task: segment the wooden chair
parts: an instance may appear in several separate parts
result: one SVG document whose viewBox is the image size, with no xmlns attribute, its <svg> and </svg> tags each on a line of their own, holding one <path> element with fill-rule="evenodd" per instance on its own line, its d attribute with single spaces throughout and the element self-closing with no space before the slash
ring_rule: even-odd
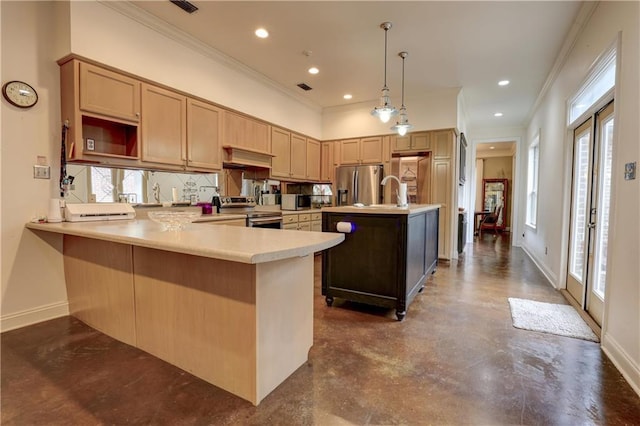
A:
<svg viewBox="0 0 640 426">
<path fill-rule="evenodd" d="M 479 234 L 484 230 L 488 230 L 489 229 L 493 230 L 494 234 L 497 234 L 498 230 L 502 230 L 502 227 L 499 228 L 497 227 L 503 223 L 499 223 L 502 210 L 504 206 L 500 205 L 495 207 L 494 211 L 484 217 L 479 226 Z"/>
</svg>

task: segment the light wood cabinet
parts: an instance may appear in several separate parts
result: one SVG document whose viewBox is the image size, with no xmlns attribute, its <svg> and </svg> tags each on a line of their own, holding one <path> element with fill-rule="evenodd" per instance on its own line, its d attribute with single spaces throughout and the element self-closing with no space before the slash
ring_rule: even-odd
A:
<svg viewBox="0 0 640 426">
<path fill-rule="evenodd" d="M 188 98 L 187 101 L 187 167 L 192 170 L 219 170 L 222 168 L 221 154 L 221 143 L 222 133 L 221 118 L 223 111 L 219 108 L 211 104 Z"/>
<path fill-rule="evenodd" d="M 454 152 L 455 146 L 455 133 L 451 130 L 440 130 L 431 132 L 431 148 L 433 152 L 434 159 L 444 158 L 448 158 L 452 157 L 452 152 Z"/>
<path fill-rule="evenodd" d="M 322 214 L 318 212 L 312 213 L 287 214 L 283 215 L 283 229 L 306 231 L 315 231 L 322 232 Z"/>
<path fill-rule="evenodd" d="M 79 63 L 80 73 L 80 110 L 136 122 L 140 120 L 140 81 L 87 63 Z"/>
<path fill-rule="evenodd" d="M 142 126 L 142 160 L 145 162 L 158 163 L 170 165 L 183 166 L 186 161 L 186 97 L 174 92 L 148 84 L 142 83 L 142 109 L 143 113 Z"/>
<path fill-rule="evenodd" d="M 290 152 L 291 146 L 291 136 L 290 132 L 280 129 L 276 127 L 272 127 L 271 132 L 271 153 L 273 156 L 272 161 L 271 176 L 275 178 L 290 178 L 290 162 L 291 156 Z"/>
<path fill-rule="evenodd" d="M 340 140 L 340 165 L 357 164 L 382 163 L 383 149 L 382 137 L 367 137 L 369 138 L 353 139 Z"/>
<path fill-rule="evenodd" d="M 116 73 L 72 58 L 65 58 L 59 62 L 60 68 L 61 114 L 62 121 L 67 122 L 68 128 L 66 135 L 66 148 L 67 161 L 81 161 L 130 167 L 139 165 L 140 117 L 140 83 L 134 79 Z"/>
<path fill-rule="evenodd" d="M 307 180 L 313 181 L 317 181 L 321 180 L 321 143 L 315 140 L 311 139 L 307 139 L 306 144 L 306 176 Z"/>
<path fill-rule="evenodd" d="M 224 145 L 248 149 L 267 153 L 270 151 L 269 140 L 269 126 L 265 123 L 231 111 L 224 111 L 223 118 L 223 135 Z"/>
<path fill-rule="evenodd" d="M 312 213 L 311 216 L 311 231 L 320 232 L 322 232 L 322 213 L 317 212 L 319 213 Z"/>
<path fill-rule="evenodd" d="M 431 204 L 440 204 L 439 225 L 438 258 L 449 259 L 451 256 L 451 235 L 452 227 L 449 218 L 452 207 L 452 201 L 451 186 L 452 182 L 451 169 L 451 162 L 446 160 L 434 160 L 432 164 L 432 183 L 431 187 L 432 193 Z"/>
<path fill-rule="evenodd" d="M 334 144 L 333 140 L 328 142 L 321 142 L 321 170 L 320 181 L 332 182 L 334 178 L 335 167 L 334 152 Z"/>
<path fill-rule="evenodd" d="M 290 139 L 291 143 L 290 148 L 290 177 L 294 179 L 306 179 L 307 175 L 306 171 L 307 159 L 307 139 L 303 136 L 292 133 Z"/>
<path fill-rule="evenodd" d="M 418 132 L 403 136 L 392 136 L 391 139 L 392 151 L 396 152 L 407 151 L 427 151 L 431 149 L 431 138 L 430 132 Z"/>
</svg>

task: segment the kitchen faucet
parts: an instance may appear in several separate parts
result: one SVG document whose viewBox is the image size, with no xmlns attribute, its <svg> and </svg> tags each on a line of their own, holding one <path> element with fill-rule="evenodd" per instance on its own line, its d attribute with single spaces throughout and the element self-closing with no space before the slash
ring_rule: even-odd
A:
<svg viewBox="0 0 640 426">
<path fill-rule="evenodd" d="M 397 207 L 405 207 L 408 205 L 407 200 L 407 183 L 401 182 L 396 176 L 392 175 L 388 175 L 381 181 L 381 185 L 385 185 L 389 179 L 393 179 L 397 181 L 399 185 L 399 191 L 400 192 L 396 191 L 397 197 Z"/>
</svg>

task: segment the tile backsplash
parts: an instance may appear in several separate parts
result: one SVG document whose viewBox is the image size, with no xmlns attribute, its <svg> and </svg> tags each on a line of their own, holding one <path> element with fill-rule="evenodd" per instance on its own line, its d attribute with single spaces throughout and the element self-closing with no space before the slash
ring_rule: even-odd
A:
<svg viewBox="0 0 640 426">
<path fill-rule="evenodd" d="M 160 202 L 173 202 L 173 188 L 176 189 L 178 201 L 183 202 L 202 201 L 211 202 L 217 186 L 219 193 L 224 187 L 222 173 L 199 174 L 119 169 L 85 165 L 67 164 L 67 174 L 74 177 L 73 183 L 66 199 L 70 203 L 107 202 L 126 201 L 133 204 L 138 203 L 156 203 L 155 191 Z"/>
</svg>

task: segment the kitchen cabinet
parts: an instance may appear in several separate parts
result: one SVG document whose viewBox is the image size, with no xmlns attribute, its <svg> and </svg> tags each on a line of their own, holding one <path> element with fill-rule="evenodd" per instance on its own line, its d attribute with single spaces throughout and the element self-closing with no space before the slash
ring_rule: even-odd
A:
<svg viewBox="0 0 640 426">
<path fill-rule="evenodd" d="M 349 222 L 355 225 L 352 232 L 346 233 L 344 242 L 322 252 L 322 293 L 325 297 L 328 306 L 332 306 L 335 297 L 357 302 L 395 309 L 397 319 L 402 320 L 405 316 L 409 305 L 418 293 L 422 291 L 427 276 L 436 270 L 438 255 L 438 208 L 429 206 L 397 213 L 392 210 L 383 213 L 376 209 L 362 209 L 334 207 L 322 211 L 322 231 L 327 232 L 336 232 L 338 222 Z"/>
<path fill-rule="evenodd" d="M 320 142 L 309 138 L 306 141 L 306 179 L 310 181 L 320 181 L 321 175 L 321 146 Z"/>
<path fill-rule="evenodd" d="M 61 119 L 68 124 L 65 143 L 67 161 L 80 161 L 134 167 L 139 164 L 140 118 L 141 104 L 140 82 L 130 77 L 68 57 L 60 61 Z"/>
<path fill-rule="evenodd" d="M 283 229 L 299 230 L 304 231 L 315 231 L 322 232 L 322 212 L 305 212 L 307 213 L 289 214 L 283 214 Z"/>
<path fill-rule="evenodd" d="M 148 84 L 142 83 L 142 108 L 143 112 L 142 129 L 142 161 L 177 166 L 183 166 L 186 161 L 186 97 L 178 93 Z"/>
<path fill-rule="evenodd" d="M 311 213 L 311 231 L 320 232 L 322 232 L 322 213 L 318 212 L 316 213 Z"/>
<path fill-rule="evenodd" d="M 430 132 L 431 134 L 432 150 L 434 159 L 446 158 L 450 158 L 455 148 L 455 133 L 451 130 L 441 130 L 437 131 Z"/>
<path fill-rule="evenodd" d="M 331 182 L 334 180 L 334 176 L 335 168 L 336 164 L 334 158 L 334 144 L 333 140 L 328 142 L 321 142 L 321 170 L 320 181 L 327 182 Z"/>
<path fill-rule="evenodd" d="M 223 116 L 223 145 L 247 149 L 266 153 L 270 151 L 269 140 L 270 133 L 268 124 L 232 111 L 225 110 Z"/>
<path fill-rule="evenodd" d="M 134 122 L 138 122 L 140 118 L 140 81 L 97 66 L 77 61 L 79 65 L 80 75 L 79 85 L 80 89 L 80 110 L 91 112 L 104 116 L 117 118 Z"/>
<path fill-rule="evenodd" d="M 277 178 L 307 180 L 307 140 L 304 136 L 298 135 L 276 127 L 272 127 L 271 132 L 271 153 L 273 156 L 272 161 L 271 176 Z"/>
<path fill-rule="evenodd" d="M 283 214 L 283 229 L 296 230 L 298 230 L 298 214 Z"/>
<path fill-rule="evenodd" d="M 351 139 L 340 140 L 340 165 L 359 164 L 365 164 L 382 163 L 383 159 L 383 144 L 382 137 L 367 137 L 369 138 Z"/>
<path fill-rule="evenodd" d="M 402 136 L 392 136 L 392 149 L 394 152 L 407 151 L 427 151 L 431 149 L 431 140 L 429 132 L 417 132 Z"/>
<path fill-rule="evenodd" d="M 187 168 L 191 170 L 201 170 L 205 171 L 216 170 L 221 170 L 222 166 L 221 153 L 221 145 L 222 133 L 221 118 L 223 110 L 211 104 L 199 101 L 191 98 L 187 98 Z"/>
</svg>

